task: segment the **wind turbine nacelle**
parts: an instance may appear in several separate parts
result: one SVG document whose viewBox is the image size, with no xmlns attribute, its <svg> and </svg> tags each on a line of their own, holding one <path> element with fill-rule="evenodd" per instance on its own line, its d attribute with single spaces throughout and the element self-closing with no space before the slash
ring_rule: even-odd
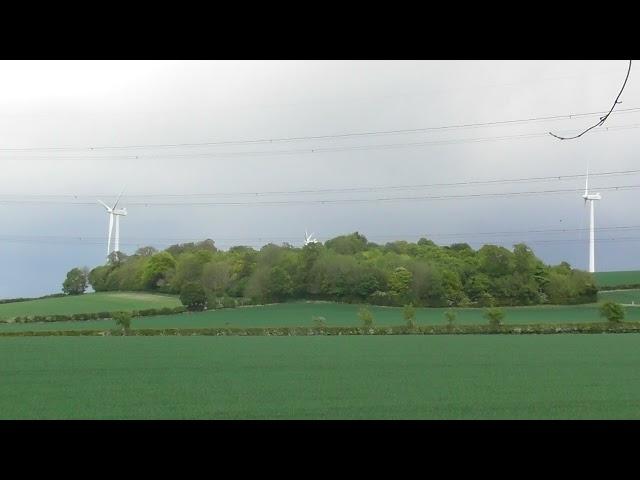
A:
<svg viewBox="0 0 640 480">
<path fill-rule="evenodd" d="M 127 214 L 126 208 L 122 208 L 124 209 L 119 209 L 113 210 L 114 215 L 117 215 L 126 216 Z"/>
<path fill-rule="evenodd" d="M 601 200 L 602 198 L 600 194 L 598 193 L 594 194 L 583 195 L 583 198 L 586 200 Z"/>
</svg>

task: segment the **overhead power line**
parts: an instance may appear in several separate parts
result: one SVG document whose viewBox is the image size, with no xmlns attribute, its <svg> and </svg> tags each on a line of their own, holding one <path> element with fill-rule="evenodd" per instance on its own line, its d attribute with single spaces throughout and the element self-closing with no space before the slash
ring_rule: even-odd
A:
<svg viewBox="0 0 640 480">
<path fill-rule="evenodd" d="M 268 144 L 307 141 L 319 141 L 335 139 L 411 134 L 447 130 L 499 126 L 537 122 L 564 120 L 601 115 L 606 112 L 588 112 L 534 117 L 495 121 L 446 125 L 406 129 L 384 130 L 318 135 L 247 139 L 216 141 L 196 143 L 137 144 L 110 146 L 58 147 L 30 147 L 0 148 L 0 151 L 11 152 L 52 151 L 92 151 L 138 149 L 156 149 L 177 148 L 208 147 L 259 144 Z M 640 111 L 640 107 L 629 108 L 617 110 L 614 114 L 632 113 Z"/>
<path fill-rule="evenodd" d="M 122 195 L 124 199 L 139 198 L 187 198 L 208 197 L 259 196 L 282 195 L 323 194 L 356 193 L 390 190 L 411 190 L 427 188 L 458 187 L 518 183 L 526 183 L 560 181 L 585 177 L 584 173 L 573 174 L 541 176 L 463 181 L 422 184 L 388 185 L 313 189 L 308 189 L 281 191 L 256 191 L 234 192 L 168 194 L 164 193 Z M 45 198 L 49 199 L 60 198 L 72 198 L 76 199 L 85 198 L 107 197 L 111 195 L 102 194 L 0 194 L 0 204 L 2 199 L 14 197 L 23 198 Z M 626 176 L 640 174 L 640 169 L 609 171 L 590 173 L 590 177 L 603 177 Z"/>
<path fill-rule="evenodd" d="M 179 154 L 140 154 L 118 155 L 87 156 L 83 155 L 63 156 L 14 157 L 11 159 L 26 160 L 132 160 L 172 158 L 226 158 L 272 156 L 317 154 L 353 151 L 386 150 L 394 149 L 452 145 L 489 142 L 541 138 L 546 137 L 546 132 L 533 133 L 487 137 L 454 139 L 386 144 L 376 144 L 330 147 L 303 148 L 284 150 L 262 150 L 231 152 L 210 152 Z M 640 124 L 631 124 L 607 127 L 603 130 L 595 131 L 601 133 L 606 132 L 640 128 Z"/>
<path fill-rule="evenodd" d="M 571 137 L 563 137 L 549 132 L 550 135 L 561 140 L 568 140 L 575 139 L 580 137 L 589 131 L 599 126 L 603 125 L 608 118 L 612 113 L 617 104 L 621 103 L 619 99 L 626 85 L 630 72 L 631 68 L 632 60 L 629 60 L 629 64 L 627 73 L 623 84 L 621 89 L 616 98 L 610 110 L 604 116 L 600 117 L 599 122 L 592 126 L 588 128 L 578 135 Z"/>
<path fill-rule="evenodd" d="M 380 235 L 364 235 L 369 239 L 390 239 L 401 240 L 408 237 L 422 237 L 426 238 L 443 237 L 511 236 L 527 234 L 561 234 L 588 231 L 588 228 L 539 228 L 535 229 L 504 231 L 456 232 L 440 232 L 400 233 Z M 0 240 L 10 240 L 17 241 L 24 240 L 63 241 L 85 241 L 102 240 L 104 236 L 86 235 L 10 235 L 4 234 L 0 236 Z M 302 236 L 278 235 L 261 235 L 263 236 L 239 237 L 219 237 L 215 236 L 214 241 L 257 241 L 261 242 L 280 241 L 302 241 Z M 175 244 L 197 242 L 212 235 L 203 235 L 196 237 L 126 237 L 130 241 L 137 241 L 136 245 L 142 242 L 156 242 L 167 243 L 174 242 Z M 597 232 L 603 231 L 622 230 L 627 231 L 640 229 L 640 225 L 624 225 L 620 226 L 598 227 Z M 334 234 L 325 236 L 328 239 L 336 237 L 342 234 Z"/>
<path fill-rule="evenodd" d="M 238 206 L 272 206 L 315 204 L 321 205 L 330 204 L 367 203 L 374 202 L 417 201 L 461 199 L 478 198 L 505 197 L 543 195 L 583 192 L 583 189 L 556 189 L 556 190 L 499 192 L 452 195 L 432 195 L 395 197 L 361 198 L 331 199 L 266 201 L 246 202 L 128 202 L 126 206 L 160 207 L 192 206 L 223 206 L 227 207 Z M 0 200 L 0 204 L 9 205 L 44 205 L 97 206 L 95 202 L 72 202 L 37 200 Z M 640 188 L 640 185 L 617 185 L 597 188 L 602 191 L 609 191 L 630 190 Z"/>
</svg>

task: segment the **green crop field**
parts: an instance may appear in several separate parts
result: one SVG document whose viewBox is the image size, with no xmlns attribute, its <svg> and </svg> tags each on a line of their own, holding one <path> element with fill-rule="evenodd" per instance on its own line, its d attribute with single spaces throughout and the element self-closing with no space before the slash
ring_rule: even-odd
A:
<svg viewBox="0 0 640 480">
<path fill-rule="evenodd" d="M 354 326 L 361 325 L 357 315 L 359 306 L 355 305 L 324 302 L 300 302 L 283 304 L 215 310 L 206 312 L 135 318 L 132 322 L 132 328 L 180 328 L 223 327 L 264 327 L 313 326 L 313 316 L 323 316 L 328 326 Z M 505 308 L 506 316 L 504 322 L 510 324 L 597 322 L 602 320 L 596 304 L 576 306 L 546 306 Z M 17 331 L 90 329 L 99 330 L 115 328 L 115 323 L 110 320 L 93 320 L 16 324 L 0 324 L 0 331 Z M 381 326 L 401 325 L 405 323 L 402 314 L 402 308 L 380 307 L 370 307 L 374 317 L 374 324 Z M 445 324 L 444 309 L 438 308 L 416 308 L 416 319 L 418 324 Z M 458 309 L 456 322 L 462 324 L 485 324 L 484 309 Z M 626 321 L 640 321 L 640 309 L 628 307 Z"/>
<path fill-rule="evenodd" d="M 615 271 L 613 272 L 598 272 L 594 273 L 597 285 L 602 287 L 605 286 L 632 285 L 640 284 L 640 271 Z"/>
<path fill-rule="evenodd" d="M 640 419 L 640 335 L 606 335 L 441 336 L 323 337 L 89 337 L 0 338 L 0 418 L 8 419 Z"/>
<path fill-rule="evenodd" d="M 175 296 L 133 292 L 104 292 L 81 295 L 51 298 L 4 304 L 0 304 L 0 319 L 5 319 L 17 316 L 36 315 L 57 315 L 81 313 L 89 313 L 107 311 L 125 310 L 129 311 L 152 308 L 175 307 L 181 305 L 179 299 Z"/>
<path fill-rule="evenodd" d="M 630 289 L 628 290 L 621 290 L 603 291 L 599 292 L 598 297 L 601 302 L 607 301 L 611 301 L 623 304 L 630 304 L 634 303 L 640 307 L 640 289 Z"/>
</svg>

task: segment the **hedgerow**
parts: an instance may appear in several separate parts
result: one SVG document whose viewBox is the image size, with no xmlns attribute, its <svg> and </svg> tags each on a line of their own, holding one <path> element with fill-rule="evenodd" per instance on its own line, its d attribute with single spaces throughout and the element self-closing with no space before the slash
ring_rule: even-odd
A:
<svg viewBox="0 0 640 480">
<path fill-rule="evenodd" d="M 45 315 L 23 316 L 18 316 L 8 320 L 3 320 L 4 324 L 12 321 L 15 323 L 33 323 L 69 321 L 83 321 L 105 319 L 112 319 L 115 312 L 94 312 L 90 313 L 79 313 L 68 315 Z M 172 307 L 154 308 L 139 310 L 135 310 L 131 312 L 133 317 L 142 317 L 149 316 L 168 315 L 184 313 L 187 309 L 183 306 Z"/>
<path fill-rule="evenodd" d="M 234 327 L 224 328 L 178 328 L 156 329 L 133 329 L 126 333 L 131 336 L 289 336 L 381 335 L 464 335 L 501 334 L 505 335 L 536 334 L 593 334 L 616 333 L 640 333 L 640 322 L 622 322 L 618 323 L 601 322 L 597 323 L 509 325 L 498 326 L 485 324 L 473 325 L 436 325 L 412 327 L 405 325 L 382 327 L 369 326 L 337 327 L 318 326 L 308 327 L 287 327 L 275 328 L 263 327 L 241 328 Z M 121 336 L 123 331 L 116 329 L 102 331 L 98 330 L 68 330 L 12 332 L 0 332 L 0 336 Z"/>
<path fill-rule="evenodd" d="M 51 294 L 39 297 L 27 298 L 29 297 L 21 297 L 17 298 L 5 299 L 0 300 L 0 304 L 16 303 L 43 299 L 64 297 L 68 295 L 60 292 L 59 294 Z"/>
</svg>

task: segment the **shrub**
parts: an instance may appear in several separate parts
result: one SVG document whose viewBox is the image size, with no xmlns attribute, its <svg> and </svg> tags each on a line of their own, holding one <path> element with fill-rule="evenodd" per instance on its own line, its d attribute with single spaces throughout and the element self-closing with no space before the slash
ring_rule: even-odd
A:
<svg viewBox="0 0 640 480">
<path fill-rule="evenodd" d="M 233 308 L 237 307 L 235 299 L 231 298 L 232 297 L 224 296 L 226 297 L 222 297 L 221 302 L 223 308 Z"/>
<path fill-rule="evenodd" d="M 368 296 L 368 303 L 375 305 L 380 305 L 385 306 L 390 304 L 389 295 L 385 292 L 377 291 Z"/>
<path fill-rule="evenodd" d="M 614 302 L 606 302 L 600 306 L 600 316 L 607 318 L 608 321 L 614 323 L 619 323 L 624 319 L 625 315 L 625 311 L 622 305 Z"/>
<path fill-rule="evenodd" d="M 193 282 L 188 282 L 183 285 L 180 295 L 180 300 L 187 310 L 194 311 L 202 311 L 206 306 L 207 301 L 206 294 L 203 288 L 200 284 Z"/>
<path fill-rule="evenodd" d="M 447 322 L 448 326 L 453 326 L 457 316 L 457 314 L 454 309 L 449 309 L 444 312 L 444 315 Z"/>
<path fill-rule="evenodd" d="M 131 319 L 132 317 L 130 312 L 121 311 L 113 313 L 113 318 L 115 321 L 117 326 L 122 327 L 122 331 L 124 336 L 129 331 L 131 324 Z"/>
<path fill-rule="evenodd" d="M 246 297 L 240 297 L 236 299 L 238 307 L 239 306 L 245 306 L 254 305 L 255 303 L 252 298 Z"/>
<path fill-rule="evenodd" d="M 480 295 L 480 296 L 478 300 L 479 305 L 486 307 L 492 307 L 494 306 L 496 302 L 494 297 L 490 294 L 486 292 L 485 292 Z"/>
<path fill-rule="evenodd" d="M 314 325 L 314 327 L 319 328 L 321 328 L 326 327 L 326 320 L 324 317 L 320 316 L 312 316 L 312 321 Z"/>
<path fill-rule="evenodd" d="M 409 328 L 415 328 L 416 326 L 415 317 L 416 311 L 412 304 L 411 303 L 409 304 L 404 306 L 403 312 L 403 316 Z"/>
<path fill-rule="evenodd" d="M 363 306 L 359 308 L 358 315 L 358 316 L 361 321 L 365 327 L 368 327 L 373 325 L 373 315 L 369 308 Z"/>
<path fill-rule="evenodd" d="M 502 322 L 505 316 L 505 313 L 503 309 L 495 307 L 493 307 L 486 309 L 485 316 L 489 321 L 490 326 L 498 326 L 502 325 Z"/>
</svg>

